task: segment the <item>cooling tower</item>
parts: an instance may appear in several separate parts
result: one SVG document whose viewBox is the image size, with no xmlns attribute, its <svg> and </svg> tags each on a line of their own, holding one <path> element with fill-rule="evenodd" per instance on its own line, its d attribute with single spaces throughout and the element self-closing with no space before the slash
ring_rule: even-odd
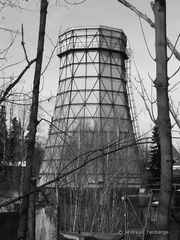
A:
<svg viewBox="0 0 180 240">
<path fill-rule="evenodd" d="M 48 141 L 46 147 L 45 159 L 42 166 L 43 182 L 55 177 L 59 173 L 63 174 L 75 168 L 86 165 L 82 171 L 84 175 L 80 174 L 83 178 L 84 184 L 88 185 L 99 182 L 103 182 L 109 176 L 117 173 L 119 178 L 124 175 L 135 174 L 138 172 L 138 165 L 136 161 L 137 146 L 133 143 L 135 140 L 128 101 L 126 70 L 125 63 L 127 58 L 126 51 L 126 36 L 122 30 L 101 26 L 97 27 L 77 28 L 69 30 L 59 36 L 59 47 L 58 56 L 60 60 L 59 83 L 56 100 L 54 114 L 50 128 Z"/>
<path fill-rule="evenodd" d="M 49 187 L 58 189 L 58 195 L 57 204 L 60 210 L 60 214 L 61 230 L 77 230 L 81 224 L 81 229 L 88 231 L 94 230 L 97 231 L 105 229 L 111 231 L 104 222 L 97 220 L 108 214 L 108 222 L 116 225 L 116 231 L 121 226 L 116 224 L 122 209 L 119 190 L 125 186 L 140 184 L 136 176 L 139 172 L 139 168 L 137 158 L 137 149 L 128 100 L 126 64 L 127 59 L 126 50 L 126 36 L 122 30 L 101 26 L 97 27 L 79 28 L 70 29 L 59 36 L 59 45 L 58 56 L 60 60 L 59 81 L 54 113 L 49 131 L 49 135 L 46 147 L 45 158 L 41 167 L 40 185 L 52 180 L 57 179 Z M 111 199 L 105 201 L 108 207 L 96 210 L 102 196 L 111 196 Z M 101 195 L 98 189 L 105 189 L 106 194 Z M 115 192 L 111 190 L 116 188 Z"/>
</svg>

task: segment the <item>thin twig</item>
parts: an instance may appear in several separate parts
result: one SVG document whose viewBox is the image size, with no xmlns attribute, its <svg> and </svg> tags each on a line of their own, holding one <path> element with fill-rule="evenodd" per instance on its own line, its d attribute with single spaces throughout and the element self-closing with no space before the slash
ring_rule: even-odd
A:
<svg viewBox="0 0 180 240">
<path fill-rule="evenodd" d="M 175 84 L 174 85 L 170 90 L 169 88 L 169 92 L 173 90 L 176 86 L 180 84 L 180 81 L 179 81 Z"/>
<path fill-rule="evenodd" d="M 155 61 L 155 57 L 154 59 L 150 51 L 148 46 L 146 37 L 144 31 L 142 24 L 141 18 L 139 16 L 139 20 L 142 33 L 145 44 L 146 47 L 149 54 L 149 55 L 153 61 Z"/>
<path fill-rule="evenodd" d="M 21 45 L 22 45 L 25 56 L 25 58 L 28 64 L 29 64 L 29 60 L 27 54 L 26 48 L 25 47 L 24 36 L 24 32 L 23 23 L 21 26 L 21 30 L 22 38 Z"/>
<path fill-rule="evenodd" d="M 21 34 L 19 33 L 21 32 L 17 31 L 3 27 L 0 27 L 0 31 L 1 30 L 12 33 Z"/>
<path fill-rule="evenodd" d="M 139 83 L 141 88 L 141 92 L 138 90 L 136 86 L 132 83 L 143 100 L 147 111 L 148 111 L 150 118 L 154 123 L 155 121 L 155 120 L 153 112 L 150 111 L 152 110 L 150 110 L 148 105 L 146 101 L 146 97 L 151 104 L 152 104 L 152 103 L 149 98 L 149 97 L 145 88 L 141 77 L 138 69 L 134 58 L 132 54 L 132 57 L 135 67 L 136 70 L 138 75 L 139 81 L 135 80 Z"/>
<path fill-rule="evenodd" d="M 14 37 L 11 32 L 11 35 L 12 39 L 8 47 L 4 49 L 0 52 L 1 56 L 4 52 L 4 54 L 3 58 L 6 59 L 6 57 L 11 47 L 15 41 L 16 37 L 17 37 L 18 31 L 16 31 Z"/>
<path fill-rule="evenodd" d="M 177 70 L 169 77 L 169 79 L 173 78 L 179 71 L 180 69 L 180 65 Z"/>
</svg>

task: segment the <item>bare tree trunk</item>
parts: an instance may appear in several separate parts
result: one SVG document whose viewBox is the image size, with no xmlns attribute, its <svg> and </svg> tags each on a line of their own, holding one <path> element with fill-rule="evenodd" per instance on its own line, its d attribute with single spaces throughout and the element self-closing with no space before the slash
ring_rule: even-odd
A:
<svg viewBox="0 0 180 240">
<path fill-rule="evenodd" d="M 32 178 L 35 177 L 35 163 L 33 162 L 34 156 L 35 144 L 36 134 L 38 122 L 37 118 L 38 114 L 39 92 L 40 79 L 41 73 L 42 62 L 44 43 L 45 30 L 47 10 L 48 3 L 47 0 L 41 0 L 40 23 L 39 28 L 39 32 L 37 52 L 37 57 L 34 77 L 33 92 L 31 110 L 27 136 L 26 139 L 26 165 L 24 181 L 23 188 L 23 195 L 27 194 L 36 187 L 36 181 Z M 19 224 L 18 235 L 18 239 L 27 240 L 35 240 L 35 208 L 36 198 L 35 193 L 24 198 L 22 202 L 22 210 Z"/>
<path fill-rule="evenodd" d="M 155 18 L 155 34 L 156 56 L 156 79 L 154 82 L 157 92 L 157 102 L 158 114 L 157 123 L 160 135 L 161 157 L 161 172 L 160 195 L 158 213 L 158 219 L 157 223 L 158 233 L 158 239 L 164 240 L 169 238 L 168 234 L 160 234 L 160 231 L 164 231 L 164 233 L 167 233 L 169 224 L 170 212 L 170 207 L 172 184 L 172 149 L 171 128 L 171 124 L 169 114 L 169 107 L 168 88 L 167 65 L 167 58 L 166 35 L 166 0 L 155 0 L 152 8 L 154 12 Z"/>
</svg>

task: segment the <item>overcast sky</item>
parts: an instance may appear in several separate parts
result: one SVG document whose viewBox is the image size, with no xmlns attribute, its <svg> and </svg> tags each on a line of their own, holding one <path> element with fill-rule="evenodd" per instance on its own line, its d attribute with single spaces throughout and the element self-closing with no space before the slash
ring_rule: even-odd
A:
<svg viewBox="0 0 180 240">
<path fill-rule="evenodd" d="M 141 76 L 144 80 L 148 92 L 151 96 L 151 80 L 148 74 L 154 79 L 155 75 L 155 64 L 149 55 L 145 45 L 138 17 L 131 11 L 125 7 L 116 0 L 86 0 L 82 5 L 68 5 L 62 0 L 50 0 L 48 11 L 45 48 L 44 62 L 43 66 L 45 66 L 53 49 L 53 44 L 56 44 L 59 32 L 63 32 L 68 28 L 78 26 L 82 26 L 103 25 L 123 29 L 128 39 L 128 46 L 131 46 L 135 60 Z M 16 30 L 21 28 L 20 27 L 23 22 L 25 34 L 25 42 L 28 54 L 30 60 L 35 57 L 37 45 L 39 18 L 39 10 L 40 0 L 30 0 L 27 2 L 22 0 L 22 9 L 14 8 L 7 8 L 0 12 L 0 27 L 5 27 Z M 180 0 L 167 0 L 167 34 L 173 44 L 180 32 Z M 54 56 L 44 75 L 43 88 L 41 95 L 42 98 L 50 95 L 51 93 L 56 94 L 58 82 L 58 76 L 59 60 L 55 53 Z M 139 117 L 140 130 L 144 132 L 154 125 L 149 118 L 148 114 L 145 109 L 143 102 L 134 89 L 135 100 Z M 22 38 L 18 34 L 16 41 L 9 54 L 9 61 L 13 62 L 15 59 L 21 61 L 24 57 L 20 42 Z M 130 0 L 130 2 L 153 20 L 154 19 L 149 0 Z M 154 30 L 146 23 L 142 20 L 143 27 L 148 45 L 152 55 L 155 56 L 154 45 Z M 26 84 L 26 89 L 31 90 L 33 79 L 33 67 L 23 79 Z M 10 40 L 10 34 L 2 30 L 0 41 L 1 48 L 5 48 Z M 169 77 L 177 69 L 180 64 L 173 56 L 169 64 Z M 26 64 L 24 63 L 12 69 L 6 70 L 6 74 L 17 75 Z M 178 106 L 179 98 L 179 93 L 180 86 L 178 85 L 171 94 L 175 105 Z M 170 87 L 178 81 L 180 74 L 176 74 L 178 75 L 170 81 Z M 133 78 L 139 79 L 133 64 L 132 67 Z M 68 0 L 72 3 L 80 0 Z M 180 43 L 177 46 L 180 52 Z M 139 87 L 135 80 L 134 84 Z"/>
</svg>

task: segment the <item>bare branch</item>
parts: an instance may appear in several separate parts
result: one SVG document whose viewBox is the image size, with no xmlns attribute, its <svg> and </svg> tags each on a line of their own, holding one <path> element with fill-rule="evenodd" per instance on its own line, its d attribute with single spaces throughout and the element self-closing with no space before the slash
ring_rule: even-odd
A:
<svg viewBox="0 0 180 240">
<path fill-rule="evenodd" d="M 147 93 L 146 88 L 144 86 L 143 81 L 141 77 L 137 66 L 134 58 L 132 54 L 132 58 L 135 66 L 136 71 L 138 75 L 139 81 L 135 80 L 140 84 L 141 90 L 140 92 L 137 87 L 133 84 L 133 81 L 132 83 L 139 94 L 143 100 L 147 111 L 148 111 L 150 117 L 153 122 L 155 122 L 155 120 L 154 116 L 153 111 L 150 111 L 153 109 L 152 104 L 153 104 L 150 100 Z M 146 101 L 147 98 L 148 100 L 151 104 L 151 110 L 150 110 L 148 105 Z"/>
<path fill-rule="evenodd" d="M 21 30 L 22 38 L 21 45 L 22 45 L 25 56 L 25 58 L 29 65 L 29 62 L 26 49 L 25 46 L 24 38 L 24 34 L 23 23 L 21 26 Z"/>
<path fill-rule="evenodd" d="M 17 31 L 3 27 L 0 27 L 0 31 L 1 30 L 12 33 L 19 34 L 21 33 L 18 31 Z"/>
<path fill-rule="evenodd" d="M 67 132 L 60 129 L 56 126 L 50 121 L 44 118 L 41 118 L 39 122 L 44 121 L 51 125 L 53 127 L 59 132 L 64 134 L 69 137 L 71 136 L 67 134 Z M 41 106 L 39 107 L 44 110 Z"/>
<path fill-rule="evenodd" d="M 6 69 L 14 66 L 22 63 L 24 60 L 21 60 L 21 61 L 8 65 L 4 67 L 0 68 L 0 71 L 4 71 Z"/>
<path fill-rule="evenodd" d="M 15 41 L 16 37 L 17 37 L 18 31 L 16 31 L 15 33 L 15 37 L 14 34 L 13 36 L 11 32 L 12 39 L 9 45 L 9 46 L 2 50 L 1 49 L 0 55 L 4 54 L 3 58 L 0 59 L 6 59 L 6 57 L 8 53 L 8 52 Z"/>
<path fill-rule="evenodd" d="M 139 20 L 142 33 L 146 47 L 149 54 L 149 55 L 153 61 L 155 61 L 155 57 L 154 59 L 150 51 L 148 46 L 146 37 L 144 31 L 141 20 L 140 16 L 139 19 Z"/>
<path fill-rule="evenodd" d="M 180 81 L 179 81 L 175 84 L 174 85 L 170 90 L 169 88 L 169 92 L 173 90 L 176 86 L 180 84 Z M 178 71 L 180 68 L 179 66 Z"/>
<path fill-rule="evenodd" d="M 141 12 L 135 7 L 131 4 L 125 0 L 116 0 L 121 3 L 125 6 L 131 10 L 141 18 L 147 22 L 152 28 L 155 28 L 155 24 L 154 23 L 151 19 Z M 169 48 L 173 53 L 176 58 L 180 61 L 180 52 L 177 51 L 175 47 L 174 49 L 174 46 L 168 38 L 166 38 L 166 43 Z"/>
<path fill-rule="evenodd" d="M 19 83 L 19 82 L 23 76 L 30 67 L 36 60 L 37 59 L 33 59 L 33 60 L 28 63 L 28 64 L 23 70 L 14 82 L 9 85 L 6 89 L 3 94 L 0 98 L 0 105 L 4 100 L 5 102 L 6 98 L 10 92 L 17 83 Z"/>
<path fill-rule="evenodd" d="M 174 49 L 174 46 L 168 38 L 165 40 L 167 41 L 167 45 L 169 48 L 173 53 L 176 58 L 180 61 L 180 54 L 176 49 L 175 47 Z"/>
<path fill-rule="evenodd" d="M 170 60 L 173 54 L 175 49 L 180 37 L 180 33 L 179 33 L 173 48 L 173 52 L 172 50 L 170 57 L 169 56 L 168 61 Z"/>
<path fill-rule="evenodd" d="M 125 0 L 116 0 L 121 3 L 128 8 L 134 12 L 141 18 L 143 19 L 150 24 L 150 26 L 154 28 L 155 26 L 155 25 L 151 19 L 141 12 L 135 7 L 131 4 Z"/>
<path fill-rule="evenodd" d="M 58 45 L 58 41 L 56 45 L 54 45 L 54 48 L 51 53 L 49 57 L 49 59 L 41 74 L 42 76 L 44 74 L 48 67 L 53 57 L 55 51 Z"/>
<path fill-rule="evenodd" d="M 180 65 L 177 70 L 169 77 L 169 79 L 173 78 L 179 71 L 180 69 Z"/>
</svg>

